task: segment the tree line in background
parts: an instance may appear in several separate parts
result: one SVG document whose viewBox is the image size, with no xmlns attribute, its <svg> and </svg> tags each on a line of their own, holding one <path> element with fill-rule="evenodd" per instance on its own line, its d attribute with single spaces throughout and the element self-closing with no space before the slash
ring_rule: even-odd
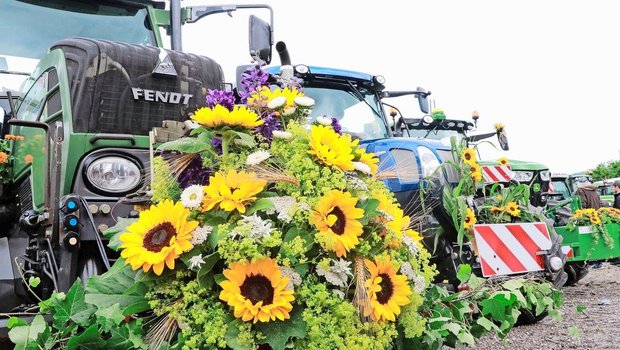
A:
<svg viewBox="0 0 620 350">
<path fill-rule="evenodd" d="M 606 179 L 611 178 L 620 177 L 620 160 L 616 161 L 611 161 L 603 163 L 597 165 L 595 169 L 593 170 L 592 175 L 594 181 Z"/>
</svg>

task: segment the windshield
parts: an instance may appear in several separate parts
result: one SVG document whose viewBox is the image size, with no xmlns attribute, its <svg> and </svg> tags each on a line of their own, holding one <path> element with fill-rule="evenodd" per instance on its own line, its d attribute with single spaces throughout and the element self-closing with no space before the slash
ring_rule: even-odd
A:
<svg viewBox="0 0 620 350">
<path fill-rule="evenodd" d="M 136 44 L 155 45 L 155 40 L 153 34 L 145 25 L 147 12 L 145 8 L 140 9 L 123 8 L 116 6 L 108 6 L 99 2 L 91 2 L 85 3 L 73 1 L 42 2 L 50 7 L 36 5 L 14 0 L 0 0 L 0 31 L 3 35 L 0 41 L 0 55 L 40 59 L 54 42 L 70 37 L 84 37 L 126 42 Z M 38 1 L 28 1 L 34 4 Z"/>
<path fill-rule="evenodd" d="M 567 184 L 564 179 L 555 179 L 557 180 L 552 180 L 552 186 L 551 184 L 552 191 L 549 192 L 561 194 L 562 198 L 566 199 L 570 197 L 571 196 L 571 192 L 567 185 Z"/>
<path fill-rule="evenodd" d="M 387 127 L 381 114 L 379 114 L 380 106 L 375 94 L 365 88 L 358 88 L 360 96 L 349 87 L 347 85 L 346 90 L 331 87 L 316 87 L 304 86 L 303 89 L 304 94 L 314 99 L 316 103 L 310 116 L 310 121 L 314 121 L 319 116 L 323 116 L 334 117 L 338 119 L 343 131 L 357 137 L 364 139 L 384 138 L 389 136 Z"/>
</svg>

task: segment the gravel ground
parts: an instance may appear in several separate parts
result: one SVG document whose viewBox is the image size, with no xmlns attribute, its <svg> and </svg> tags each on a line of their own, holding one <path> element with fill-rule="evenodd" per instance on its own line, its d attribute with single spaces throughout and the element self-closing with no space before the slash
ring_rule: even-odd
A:
<svg viewBox="0 0 620 350">
<path fill-rule="evenodd" d="M 562 309 L 562 320 L 558 321 L 548 317 L 536 324 L 517 327 L 512 330 L 504 341 L 499 340 L 496 336 L 488 336 L 480 340 L 476 347 L 466 347 L 461 349 L 478 349 L 482 350 L 511 349 L 523 350 L 532 349 L 620 349 L 620 267 L 605 263 L 601 269 L 589 269 L 589 273 L 573 287 L 564 287 L 565 303 Z M 580 334 L 577 338 L 569 333 L 569 326 L 578 328 Z M 586 307 L 582 312 L 577 311 L 578 306 Z"/>
</svg>

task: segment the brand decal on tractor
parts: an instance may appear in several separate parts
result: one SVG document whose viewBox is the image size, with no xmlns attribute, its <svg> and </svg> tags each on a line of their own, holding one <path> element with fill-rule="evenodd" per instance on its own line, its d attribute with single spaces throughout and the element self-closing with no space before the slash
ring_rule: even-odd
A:
<svg viewBox="0 0 620 350">
<path fill-rule="evenodd" d="M 141 100 L 153 102 L 160 102 L 174 104 L 180 104 L 187 105 L 189 101 L 193 96 L 192 94 L 184 94 L 175 92 L 171 92 L 136 88 L 132 88 L 133 100 Z"/>
</svg>

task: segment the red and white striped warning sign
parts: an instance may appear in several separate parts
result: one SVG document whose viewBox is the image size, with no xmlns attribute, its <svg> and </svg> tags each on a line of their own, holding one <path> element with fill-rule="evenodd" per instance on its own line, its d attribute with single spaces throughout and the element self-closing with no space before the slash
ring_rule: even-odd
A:
<svg viewBox="0 0 620 350">
<path fill-rule="evenodd" d="M 481 166 L 484 183 L 488 183 L 509 182 L 515 175 L 509 166 L 496 165 L 496 166 Z"/>
<path fill-rule="evenodd" d="M 562 251 L 566 256 L 568 258 L 572 258 L 573 256 L 573 251 L 572 247 L 568 246 L 562 246 Z"/>
<path fill-rule="evenodd" d="M 544 263 L 543 256 L 537 254 L 537 252 L 550 249 L 552 245 L 551 239 L 546 224 L 542 222 L 534 223 L 494 224 L 480 224 L 474 225 L 474 235 L 484 277 L 495 275 L 505 275 L 544 270 Z"/>
</svg>

